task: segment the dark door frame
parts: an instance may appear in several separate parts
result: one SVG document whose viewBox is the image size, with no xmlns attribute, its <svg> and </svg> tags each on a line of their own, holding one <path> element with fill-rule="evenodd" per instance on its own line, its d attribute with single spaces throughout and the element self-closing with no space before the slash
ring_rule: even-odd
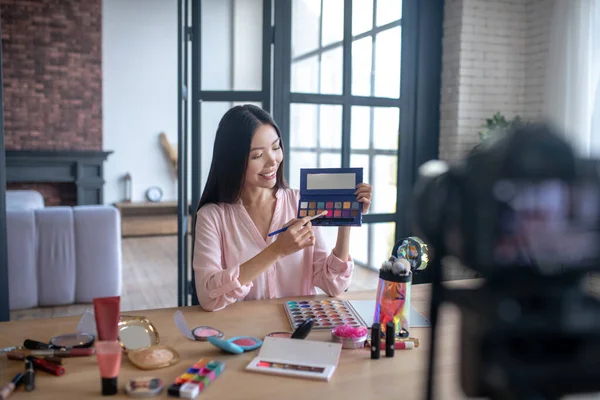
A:
<svg viewBox="0 0 600 400">
<path fill-rule="evenodd" d="M 8 321 L 10 317 L 9 290 L 8 271 L 8 266 L 6 216 L 6 165 L 5 156 L 4 133 L 4 114 L 3 91 L 2 51 L 0 45 L 0 321 Z M 2 39 L 2 28 L 0 22 L 0 44 Z"/>
<path fill-rule="evenodd" d="M 193 267 L 193 257 L 195 234 L 196 210 L 200 201 L 202 189 L 201 184 L 202 149 L 201 138 L 201 113 L 200 106 L 202 102 L 262 102 L 262 108 L 271 113 L 272 96 L 271 92 L 272 88 L 271 71 L 273 32 L 272 20 L 273 0 L 263 0 L 262 55 L 262 74 L 261 78 L 262 86 L 261 90 L 252 91 L 230 90 L 202 90 L 201 73 L 202 59 L 201 54 L 201 27 L 202 15 L 201 0 L 191 0 L 191 13 L 192 19 L 190 29 L 191 51 L 191 123 L 189 128 L 190 134 L 191 201 L 189 212 L 192 221 L 191 228 L 191 261 Z M 189 258 L 186 252 L 186 258 L 179 263 L 178 268 L 181 277 L 184 269 L 186 282 L 184 289 L 179 289 L 185 291 L 185 305 L 198 305 L 194 272 L 188 263 Z M 187 281 L 187 272 L 190 268 L 191 279 Z M 183 298 L 180 290 L 179 298 Z"/>
</svg>

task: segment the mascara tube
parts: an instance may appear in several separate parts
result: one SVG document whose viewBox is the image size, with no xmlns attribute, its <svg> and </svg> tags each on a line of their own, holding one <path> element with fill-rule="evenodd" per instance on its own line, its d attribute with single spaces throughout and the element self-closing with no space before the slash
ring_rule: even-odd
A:
<svg viewBox="0 0 600 400">
<path fill-rule="evenodd" d="M 381 328 L 379 323 L 373 323 L 371 331 L 371 359 L 379 359 L 380 357 L 381 332 Z"/>
<path fill-rule="evenodd" d="M 11 394 L 22 382 L 23 375 L 22 373 L 18 373 L 9 383 L 4 386 L 0 388 L 0 399 L 3 400 L 7 399 Z"/>
<path fill-rule="evenodd" d="M 386 325 L 386 357 L 394 357 L 395 343 L 395 327 L 394 323 L 390 321 Z"/>
<path fill-rule="evenodd" d="M 29 392 L 33 391 L 35 388 L 35 372 L 33 362 L 28 356 L 25 360 L 24 384 L 24 389 Z"/>
</svg>

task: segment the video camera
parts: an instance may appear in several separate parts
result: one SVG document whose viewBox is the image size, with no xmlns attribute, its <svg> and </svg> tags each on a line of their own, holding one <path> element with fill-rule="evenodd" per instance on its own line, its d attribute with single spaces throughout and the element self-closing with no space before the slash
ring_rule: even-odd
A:
<svg viewBox="0 0 600 400">
<path fill-rule="evenodd" d="M 435 365 L 435 340 L 438 309 L 443 302 L 455 303 L 461 312 L 460 355 L 460 382 L 466 396 L 499 399 L 557 399 L 568 394 L 600 391 L 600 301 L 583 290 L 582 281 L 588 272 L 600 270 L 600 161 L 578 157 L 567 142 L 545 125 L 529 124 L 518 126 L 484 143 L 467 157 L 463 164 L 450 167 L 436 160 L 422 165 L 414 194 L 413 216 L 417 235 L 429 244 L 432 279 L 431 319 L 432 325 L 427 398 L 431 400 Z M 442 286 L 442 262 L 448 257 L 458 258 L 464 266 L 473 270 L 482 278 L 482 286 L 470 288 L 452 289 Z"/>
</svg>

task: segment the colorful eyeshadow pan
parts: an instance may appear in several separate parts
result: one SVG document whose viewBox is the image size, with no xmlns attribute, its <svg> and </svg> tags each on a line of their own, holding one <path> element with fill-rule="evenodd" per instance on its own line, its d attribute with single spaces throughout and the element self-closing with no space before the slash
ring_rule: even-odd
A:
<svg viewBox="0 0 600 400">
<path fill-rule="evenodd" d="M 208 386 L 222 374 L 225 368 L 225 362 L 205 359 L 201 359 L 196 363 L 185 373 L 176 378 L 173 384 L 169 387 L 168 392 L 169 396 L 187 398 L 195 398 L 198 394 L 207 389 Z M 189 371 L 193 369 L 198 372 L 190 373 Z"/>
<path fill-rule="evenodd" d="M 317 330 L 330 329 L 333 327 L 346 324 L 354 327 L 367 326 L 348 302 L 339 300 L 324 300 L 320 301 L 302 302 L 293 301 L 289 301 L 283 304 L 285 310 L 292 328 L 295 329 L 309 319 L 313 319 L 314 323 L 312 329 Z M 293 308 L 299 305 L 301 308 Z"/>
<path fill-rule="evenodd" d="M 362 226 L 362 206 L 357 200 L 355 193 L 357 185 L 362 182 L 363 168 L 324 168 L 322 169 L 301 169 L 301 179 L 300 200 L 298 204 L 298 218 L 311 217 L 326 212 L 324 216 L 311 220 L 313 226 Z"/>
</svg>

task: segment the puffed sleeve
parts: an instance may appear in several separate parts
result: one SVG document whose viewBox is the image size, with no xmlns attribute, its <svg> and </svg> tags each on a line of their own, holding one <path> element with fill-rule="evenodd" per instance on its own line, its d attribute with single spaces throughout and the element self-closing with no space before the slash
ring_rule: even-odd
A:
<svg viewBox="0 0 600 400">
<path fill-rule="evenodd" d="M 244 298 L 250 291 L 252 284 L 242 285 L 239 280 L 240 265 L 224 266 L 223 261 L 222 229 L 226 229 L 219 214 L 218 206 L 211 204 L 202 207 L 198 212 L 196 222 L 193 268 L 195 275 L 195 282 L 198 300 L 202 308 L 207 311 L 217 311 L 224 308 L 228 305 Z"/>
<path fill-rule="evenodd" d="M 351 282 L 354 265 L 353 259 L 349 256 L 346 263 L 333 254 L 332 250 L 327 248 L 320 232 L 320 227 L 313 227 L 313 231 L 315 236 L 315 241 L 313 257 L 313 277 L 314 285 L 320 288 L 330 296 L 337 296 L 345 291 L 349 286 Z"/>
</svg>

